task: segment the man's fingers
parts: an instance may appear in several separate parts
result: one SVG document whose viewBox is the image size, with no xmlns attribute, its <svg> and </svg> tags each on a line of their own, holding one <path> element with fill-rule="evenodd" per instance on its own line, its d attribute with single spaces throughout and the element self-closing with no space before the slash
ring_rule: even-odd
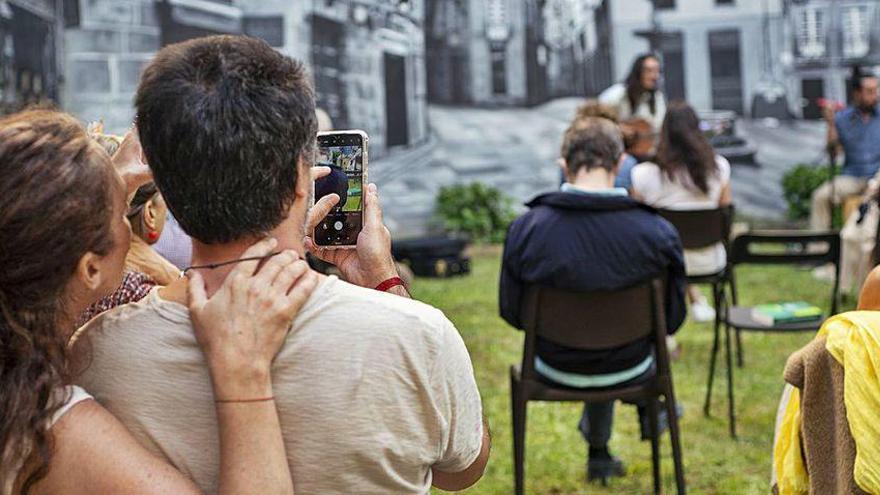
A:
<svg viewBox="0 0 880 495">
<path fill-rule="evenodd" d="M 377 228 L 383 224 L 383 217 L 377 187 L 374 183 L 370 183 L 367 188 L 364 215 L 365 227 Z"/>
<path fill-rule="evenodd" d="M 189 271 L 187 274 L 188 280 L 188 306 L 191 311 L 201 308 L 207 301 L 206 291 L 203 279 L 199 273 L 195 271 Z"/>
<path fill-rule="evenodd" d="M 248 258 L 261 258 L 270 254 L 277 245 L 277 240 L 274 238 L 266 238 L 256 243 L 250 247 L 243 253 L 239 259 Z M 254 274 L 259 265 L 260 259 L 255 259 L 244 261 L 237 264 L 230 274 L 227 280 L 234 280 L 239 274 L 243 274 L 248 277 Z"/>
<path fill-rule="evenodd" d="M 336 193 L 331 193 L 317 200 L 308 213 L 307 223 L 306 226 L 307 232 L 312 232 L 319 223 L 326 218 L 326 217 L 339 201 L 340 197 Z"/>
<path fill-rule="evenodd" d="M 328 249 L 316 245 L 311 237 L 305 237 L 305 247 L 312 255 L 325 262 L 338 265 L 338 258 L 341 254 L 341 250 L 336 250 Z"/>
<path fill-rule="evenodd" d="M 310 168 L 310 175 L 313 182 L 330 174 L 331 172 L 331 168 L 326 166 L 314 166 Z"/>
</svg>

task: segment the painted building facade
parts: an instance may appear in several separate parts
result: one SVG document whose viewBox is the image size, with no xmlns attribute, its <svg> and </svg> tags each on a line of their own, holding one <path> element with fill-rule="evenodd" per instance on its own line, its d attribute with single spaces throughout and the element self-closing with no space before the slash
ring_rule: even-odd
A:
<svg viewBox="0 0 880 495">
<path fill-rule="evenodd" d="M 451 104 L 502 105 L 538 104 L 559 96 L 594 94 L 596 86 L 605 86 L 610 80 L 610 45 L 608 39 L 607 11 L 601 0 L 432 0 L 427 3 L 426 24 L 426 41 L 428 53 L 429 94 L 432 102 Z"/>
<path fill-rule="evenodd" d="M 85 120 L 103 119 L 111 130 L 118 132 L 125 128 L 133 117 L 132 100 L 142 68 L 162 46 L 190 38 L 213 34 L 246 34 L 262 38 L 281 52 L 306 62 L 314 75 L 319 105 L 330 114 L 336 128 L 358 127 L 371 136 L 371 153 L 381 155 L 392 148 L 414 145 L 427 139 L 423 20 L 424 7 L 420 0 L 384 0 L 362 1 L 322 0 L 306 1 L 270 0 L 80 0 L 75 3 L 75 13 L 64 32 L 64 54 L 67 76 L 61 100 L 63 107 Z"/>
<path fill-rule="evenodd" d="M 792 100 L 792 106 L 801 117 L 815 119 L 821 117 L 819 99 L 824 98 L 843 102 L 849 99 L 848 85 L 852 66 L 857 65 L 876 69 L 880 64 L 880 3 L 875 0 L 784 0 L 785 34 L 784 64 L 787 88 Z"/>
<path fill-rule="evenodd" d="M 652 0 L 612 0 L 609 4 L 611 12 L 615 80 L 623 80 L 636 56 L 650 50 L 655 19 L 662 35 L 656 37 L 655 48 L 663 56 L 664 88 L 669 99 L 685 99 L 699 110 L 731 110 L 749 116 L 754 98 L 761 87 L 782 77 L 779 61 L 783 43 L 782 0 Z"/>
<path fill-rule="evenodd" d="M 59 36 L 61 24 L 61 16 L 55 0 L 0 0 L 0 114 L 10 113 L 28 105 L 57 100 L 59 95 L 61 80 L 58 63 L 60 46 Z"/>
</svg>

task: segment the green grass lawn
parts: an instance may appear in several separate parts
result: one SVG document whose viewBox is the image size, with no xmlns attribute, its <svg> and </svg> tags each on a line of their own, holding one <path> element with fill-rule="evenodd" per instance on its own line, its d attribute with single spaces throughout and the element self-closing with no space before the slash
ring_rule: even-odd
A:
<svg viewBox="0 0 880 495">
<path fill-rule="evenodd" d="M 711 325 L 687 322 L 677 335 L 684 351 L 681 359 L 673 364 L 676 393 L 685 410 L 681 423 L 686 477 L 690 494 L 768 494 L 771 448 L 775 415 L 782 384 L 781 374 L 788 355 L 812 339 L 812 334 L 788 335 L 743 334 L 746 367 L 735 372 L 739 440 L 728 437 L 723 359 L 718 367 L 711 418 L 704 417 L 702 409 L 712 337 Z M 493 453 L 485 476 L 468 494 L 509 494 L 513 492 L 512 446 L 508 367 L 521 359 L 523 333 L 513 330 L 498 316 L 497 291 L 501 251 L 485 247 L 474 255 L 473 273 L 466 277 L 441 280 L 418 279 L 413 290 L 415 298 L 441 308 L 461 332 L 471 355 L 493 437 Z M 650 493 L 651 485 L 650 442 L 640 442 L 635 407 L 618 404 L 610 449 L 628 464 L 628 477 L 612 481 L 607 488 L 585 482 L 586 447 L 576 427 L 583 406 L 573 403 L 530 403 L 528 413 L 526 459 L 526 492 L 532 494 L 611 494 Z M 831 286 L 814 280 L 807 269 L 783 267 L 745 267 L 737 272 L 741 303 L 805 300 L 826 307 Z M 674 494 L 674 477 L 667 434 L 662 441 L 664 490 Z"/>
</svg>

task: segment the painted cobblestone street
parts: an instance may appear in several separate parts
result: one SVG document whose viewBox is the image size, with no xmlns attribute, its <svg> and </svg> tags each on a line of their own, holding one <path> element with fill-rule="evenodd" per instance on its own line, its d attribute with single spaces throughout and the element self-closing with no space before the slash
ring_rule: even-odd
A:
<svg viewBox="0 0 880 495">
<path fill-rule="evenodd" d="M 540 192 L 553 189 L 559 182 L 559 170 L 555 163 L 562 134 L 582 99 L 565 98 L 532 108 L 484 109 L 433 106 L 429 108 L 430 138 L 426 144 L 376 160 L 371 165 L 370 177 L 379 185 L 387 222 L 396 239 L 423 235 L 430 230 L 437 190 L 446 185 L 479 181 L 497 187 L 513 198 L 518 206 Z M 825 129 L 821 123 L 806 121 L 774 124 L 761 121 L 738 121 L 738 133 L 757 147 L 756 165 L 736 164 L 733 170 L 733 190 L 738 211 L 748 217 L 777 220 L 784 217 L 786 206 L 780 185 L 781 177 L 788 168 L 799 163 L 821 163 Z"/>
</svg>

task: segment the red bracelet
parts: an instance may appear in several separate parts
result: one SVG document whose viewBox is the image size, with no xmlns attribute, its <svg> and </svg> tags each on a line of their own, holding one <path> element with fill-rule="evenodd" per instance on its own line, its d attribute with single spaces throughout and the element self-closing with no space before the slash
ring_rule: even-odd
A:
<svg viewBox="0 0 880 495">
<path fill-rule="evenodd" d="M 384 281 L 374 288 L 378 291 L 386 292 L 392 288 L 398 286 L 405 286 L 404 281 L 399 277 L 393 277 Z"/>
</svg>

